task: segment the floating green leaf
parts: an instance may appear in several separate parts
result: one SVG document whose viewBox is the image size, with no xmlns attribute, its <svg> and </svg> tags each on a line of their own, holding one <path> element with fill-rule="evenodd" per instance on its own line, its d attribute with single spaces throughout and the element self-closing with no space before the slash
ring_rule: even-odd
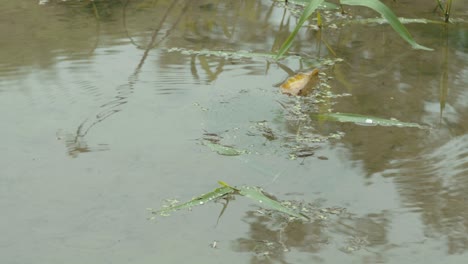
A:
<svg viewBox="0 0 468 264">
<path fill-rule="evenodd" d="M 154 214 L 157 214 L 165 216 L 169 215 L 169 213 L 179 210 L 184 209 L 188 209 L 197 206 L 202 205 L 208 202 L 213 201 L 226 195 L 236 192 L 236 189 L 229 186 L 224 186 L 217 188 L 211 192 L 204 194 L 200 196 L 196 197 L 189 201 L 184 203 L 170 206 L 163 208 L 160 210 L 151 212 Z"/>
<path fill-rule="evenodd" d="M 203 145 L 205 145 L 209 147 L 212 151 L 216 152 L 221 155 L 228 156 L 237 156 L 245 153 L 245 151 L 243 150 L 236 149 L 233 147 L 225 145 L 223 145 L 217 142 L 213 142 L 208 140 L 202 140 Z"/>
<path fill-rule="evenodd" d="M 251 199 L 260 204 L 260 206 L 290 215 L 290 216 L 305 220 L 309 220 L 310 218 L 303 214 L 298 213 L 291 209 L 272 199 L 268 197 L 263 193 L 262 189 L 255 187 L 243 186 L 238 188 L 240 194 Z"/>
<path fill-rule="evenodd" d="M 327 113 L 325 114 L 310 114 L 311 118 L 321 120 L 333 121 L 342 122 L 349 122 L 361 125 L 374 126 L 378 125 L 381 126 L 386 126 L 407 127 L 411 127 L 423 129 L 428 127 L 426 127 L 416 123 L 412 123 L 402 122 L 398 120 L 394 119 L 387 119 L 370 116 L 346 113 Z"/>
<path fill-rule="evenodd" d="M 400 22 L 394 13 L 384 4 L 377 0 L 340 0 L 341 4 L 359 6 L 364 6 L 372 9 L 376 11 L 382 15 L 389 23 L 394 30 L 406 41 L 415 49 L 427 50 L 432 51 L 433 49 L 423 46 L 415 42 L 413 38 L 409 32 Z"/>
<path fill-rule="evenodd" d="M 403 24 L 440 24 L 442 25 L 446 23 L 437 20 L 433 20 L 421 18 L 410 18 L 398 17 L 398 20 Z M 346 23 L 355 24 L 368 24 L 372 23 L 383 24 L 388 24 L 389 22 L 387 19 L 383 18 L 365 18 L 361 19 L 357 19 L 351 20 Z"/>
<path fill-rule="evenodd" d="M 183 203 L 164 207 L 160 210 L 152 211 L 152 213 L 164 216 L 168 215 L 172 212 L 183 209 L 187 209 L 214 201 L 227 195 L 233 195 L 235 194 L 244 196 L 249 198 L 260 204 L 261 207 L 273 210 L 304 220 L 310 220 L 307 216 L 297 212 L 266 196 L 260 188 L 254 187 L 244 186 L 237 188 L 238 187 L 233 187 L 224 182 L 218 181 L 221 187 L 217 188 L 211 192 L 198 196 L 187 202 Z M 226 208 L 227 202 L 220 215 L 220 217 Z"/>
</svg>

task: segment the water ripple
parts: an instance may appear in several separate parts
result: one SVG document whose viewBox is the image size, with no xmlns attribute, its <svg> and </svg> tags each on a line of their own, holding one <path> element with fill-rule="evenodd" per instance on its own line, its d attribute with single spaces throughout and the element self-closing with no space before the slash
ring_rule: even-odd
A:
<svg viewBox="0 0 468 264">
<path fill-rule="evenodd" d="M 427 235 L 432 236 L 436 234 L 447 237 L 449 250 L 454 253 L 468 250 L 468 238 L 466 234 L 468 226 L 468 135 L 464 135 L 453 138 L 441 146 L 430 152 L 425 153 L 415 158 L 395 162 L 395 168 L 386 172 L 387 176 L 393 177 L 402 198 L 403 205 L 412 211 L 420 213 L 423 221 L 426 225 Z"/>
</svg>

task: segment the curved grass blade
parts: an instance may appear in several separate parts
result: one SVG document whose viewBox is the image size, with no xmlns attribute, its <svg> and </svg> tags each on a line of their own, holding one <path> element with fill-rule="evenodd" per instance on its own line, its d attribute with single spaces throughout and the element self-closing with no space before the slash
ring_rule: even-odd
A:
<svg viewBox="0 0 468 264">
<path fill-rule="evenodd" d="M 310 218 L 303 214 L 295 212 L 295 211 L 266 196 L 263 193 L 261 189 L 256 187 L 243 186 L 239 188 L 239 193 L 244 196 L 249 198 L 260 204 L 262 207 L 266 207 L 273 210 L 284 213 L 291 216 L 304 220 L 310 220 Z"/>
<path fill-rule="evenodd" d="M 416 123 L 412 123 L 402 122 L 398 120 L 394 119 L 387 119 L 370 116 L 346 113 L 329 113 L 325 114 L 310 114 L 311 118 L 319 120 L 333 121 L 340 122 L 347 122 L 354 123 L 359 125 L 374 126 L 385 126 L 406 127 L 411 127 L 415 128 L 426 129 L 427 127 Z"/>
<path fill-rule="evenodd" d="M 415 49 L 419 49 L 423 50 L 432 51 L 433 49 L 423 46 L 417 43 L 413 38 L 409 32 L 400 22 L 394 13 L 384 4 L 377 0 L 340 0 L 341 4 L 350 5 L 360 6 L 364 6 L 372 9 L 376 11 L 382 15 L 389 23 L 396 32 Z"/>
<path fill-rule="evenodd" d="M 194 198 L 187 202 L 167 207 L 157 211 L 151 212 L 154 214 L 158 214 L 162 216 L 168 216 L 172 212 L 183 209 L 187 209 L 204 204 L 222 197 L 228 194 L 236 193 L 236 189 L 229 186 L 223 186 L 218 188 L 217 188 L 211 192 L 202 195 Z"/>
<path fill-rule="evenodd" d="M 325 0 L 310 0 L 310 1 L 305 8 L 295 28 L 285 41 L 280 48 L 276 57 L 276 59 L 278 59 L 282 57 L 286 51 L 288 51 L 291 46 L 293 41 L 299 30 L 302 26 L 313 13 L 324 1 Z"/>
</svg>

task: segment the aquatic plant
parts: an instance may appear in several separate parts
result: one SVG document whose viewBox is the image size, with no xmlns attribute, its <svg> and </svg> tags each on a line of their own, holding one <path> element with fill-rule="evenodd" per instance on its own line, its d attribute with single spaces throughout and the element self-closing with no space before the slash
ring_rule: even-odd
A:
<svg viewBox="0 0 468 264">
<path fill-rule="evenodd" d="M 218 182 L 221 186 L 208 193 L 200 195 L 186 202 L 180 204 L 175 201 L 171 201 L 169 205 L 163 207 L 159 210 L 149 209 L 154 215 L 167 216 L 172 212 L 184 209 L 190 209 L 196 206 L 204 205 L 209 202 L 213 202 L 223 198 L 227 199 L 226 205 L 229 200 L 229 195 L 237 195 L 246 197 L 257 203 L 262 207 L 271 210 L 287 215 L 292 218 L 306 221 L 310 219 L 308 216 L 291 208 L 267 196 L 261 188 L 250 186 L 246 186 L 234 187 L 229 185 L 222 181 Z M 219 216 L 220 217 L 225 211 L 226 207 L 224 206 Z"/>
<path fill-rule="evenodd" d="M 352 123 L 360 125 L 371 126 L 388 126 L 414 128 L 427 129 L 428 127 L 415 123 L 402 122 L 396 119 L 386 119 L 377 117 L 347 113 L 326 113 L 322 114 L 312 114 L 309 116 L 313 119 L 328 121 L 333 121 L 345 123 Z"/>
<path fill-rule="evenodd" d="M 377 0 L 340 0 L 340 5 L 359 6 L 363 6 L 372 9 L 380 14 L 400 36 L 403 39 L 411 45 L 415 49 L 426 50 L 431 51 L 432 49 L 419 44 L 415 41 L 407 29 L 403 25 L 395 14 L 384 4 Z M 281 58 L 290 48 L 295 37 L 302 26 L 325 1 L 323 0 L 310 0 L 305 7 L 294 30 L 283 43 L 279 49 L 277 55 L 277 59 Z M 317 12 L 317 19 L 319 23 L 321 27 L 321 20 L 320 13 Z M 449 13 L 450 5 L 445 10 Z"/>
<path fill-rule="evenodd" d="M 437 2 L 436 10 L 438 8 L 442 11 L 444 15 L 444 19 L 447 24 L 449 21 L 452 5 L 452 0 L 449 0 L 445 1 L 445 5 L 443 4 L 441 0 L 436 0 Z"/>
</svg>

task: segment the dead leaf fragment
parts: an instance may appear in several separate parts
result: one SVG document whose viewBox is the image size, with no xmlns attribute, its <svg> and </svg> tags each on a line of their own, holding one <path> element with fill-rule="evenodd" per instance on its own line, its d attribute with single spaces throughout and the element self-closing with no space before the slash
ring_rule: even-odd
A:
<svg viewBox="0 0 468 264">
<path fill-rule="evenodd" d="M 314 86 L 309 84 L 315 84 L 318 80 L 318 76 L 319 70 L 315 69 L 309 72 L 303 73 L 299 73 L 289 78 L 280 86 L 282 93 L 295 96 L 299 95 L 300 96 L 304 96 L 308 95 L 313 87 Z"/>
</svg>

